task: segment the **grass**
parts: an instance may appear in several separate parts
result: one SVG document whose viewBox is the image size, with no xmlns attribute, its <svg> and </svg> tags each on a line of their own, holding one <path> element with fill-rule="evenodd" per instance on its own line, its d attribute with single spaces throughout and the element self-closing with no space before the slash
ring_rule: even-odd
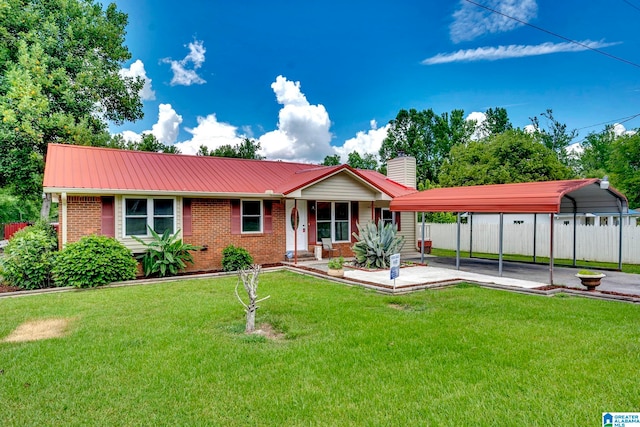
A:
<svg viewBox="0 0 640 427">
<path fill-rule="evenodd" d="M 614 270 L 618 270 L 618 263 L 580 260 L 576 260 L 576 265 L 580 267 L 595 268 Z M 533 262 L 533 256 L 510 254 L 503 254 L 503 260 L 508 261 Z M 452 250 L 433 248 L 430 254 L 443 257 L 456 257 L 456 251 Z M 627 273 L 640 274 L 640 264 L 629 264 L 623 263 L 621 271 Z M 554 266 L 572 266 L 574 262 L 570 259 L 566 259 L 554 258 Z M 496 259 L 500 258 L 498 254 L 494 254 L 474 252 L 473 256 L 477 258 Z M 536 263 L 545 264 L 549 264 L 549 257 L 536 256 Z M 460 256 L 463 258 L 469 258 L 469 251 L 461 251 Z"/>
<path fill-rule="evenodd" d="M 257 322 L 269 322 L 287 338 L 279 341 L 245 336 L 243 312 L 233 293 L 236 279 L 231 277 L 1 299 L 0 340 L 26 320 L 66 317 L 75 319 L 68 337 L 24 343 L 0 343 L 0 426 L 74 426 L 281 425 L 469 425 L 480 426 L 543 425 L 599 425 L 603 411 L 633 411 L 638 409 L 640 306 L 571 297 L 539 297 L 485 289 L 469 285 L 402 296 L 387 296 L 289 272 L 262 274 L 260 296 L 272 295 L 259 309 Z"/>
</svg>

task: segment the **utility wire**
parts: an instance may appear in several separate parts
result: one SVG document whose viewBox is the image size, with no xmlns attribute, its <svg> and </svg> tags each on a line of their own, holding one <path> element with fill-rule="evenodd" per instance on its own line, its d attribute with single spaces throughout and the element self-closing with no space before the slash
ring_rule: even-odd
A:
<svg viewBox="0 0 640 427">
<path fill-rule="evenodd" d="M 637 114 L 617 119 L 610 120 L 605 122 L 602 122 L 597 124 L 586 126 L 576 129 L 577 131 L 589 128 L 608 124 L 615 123 L 621 124 L 629 121 L 635 118 L 640 116 L 640 113 Z"/>
<path fill-rule="evenodd" d="M 632 7 L 640 11 L 640 7 L 639 7 L 635 5 L 629 1 L 625 0 L 622 0 L 626 3 Z"/>
<path fill-rule="evenodd" d="M 635 63 L 627 60 L 608 53 L 599 49 L 591 47 L 585 44 L 568 38 L 553 32 L 529 23 L 514 17 L 506 14 L 494 9 L 471 0 L 463 0 L 476 6 L 505 17 L 538 30 L 546 33 L 561 39 L 601 54 L 621 62 L 640 68 L 640 64 Z"/>
</svg>

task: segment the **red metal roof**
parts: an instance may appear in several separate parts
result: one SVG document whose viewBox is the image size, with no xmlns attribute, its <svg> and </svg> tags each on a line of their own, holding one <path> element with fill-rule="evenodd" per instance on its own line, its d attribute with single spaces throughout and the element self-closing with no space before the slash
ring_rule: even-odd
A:
<svg viewBox="0 0 640 427">
<path fill-rule="evenodd" d="M 628 208 L 628 203 L 625 197 L 612 187 L 600 189 L 600 179 L 580 179 L 572 180 L 537 182 L 445 188 L 433 189 L 398 197 L 391 201 L 390 210 L 397 211 L 432 212 L 517 213 L 548 213 L 575 212 L 585 213 L 592 212 L 602 212 L 606 207 L 618 211 L 617 204 L 619 200 L 624 209 Z"/>
<path fill-rule="evenodd" d="M 43 185 L 46 192 L 83 192 L 88 193 L 123 192 L 164 192 L 174 194 L 193 194 L 212 195 L 224 193 L 249 194 L 264 194 L 270 190 L 276 195 L 284 195 L 338 173 L 353 173 L 365 182 L 392 197 L 415 191 L 388 179 L 378 172 L 357 170 L 344 165 L 331 167 L 300 163 L 260 160 L 254 160 L 158 153 L 61 144 L 49 144 Z"/>
</svg>

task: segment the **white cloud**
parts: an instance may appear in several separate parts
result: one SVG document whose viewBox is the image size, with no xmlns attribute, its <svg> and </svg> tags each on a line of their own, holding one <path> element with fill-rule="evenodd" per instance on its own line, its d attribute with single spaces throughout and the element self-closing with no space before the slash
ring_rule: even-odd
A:
<svg viewBox="0 0 640 427">
<path fill-rule="evenodd" d="M 536 128 L 533 124 L 529 124 L 525 126 L 523 130 L 527 133 L 529 134 L 533 134 L 536 132 Z"/>
<path fill-rule="evenodd" d="M 284 76 L 278 76 L 271 86 L 278 102 L 283 105 L 279 113 L 279 118 L 276 130 L 264 134 L 259 139 L 262 148 L 260 153 L 270 159 L 277 159 L 291 161 L 299 161 L 320 162 L 333 151 L 330 143 L 332 136 L 329 130 L 331 124 L 328 113 L 323 105 L 311 105 L 300 90 L 300 82 L 289 81 Z"/>
<path fill-rule="evenodd" d="M 498 33 L 510 31 L 525 24 L 523 24 L 507 17 L 490 11 L 465 1 L 460 1 L 460 8 L 453 15 L 454 20 L 450 27 L 450 38 L 455 43 L 472 40 L 487 33 Z M 499 12 L 527 23 L 536 17 L 538 8 L 535 0 L 484 0 L 484 5 Z"/>
<path fill-rule="evenodd" d="M 559 43 L 545 43 L 537 45 L 513 45 L 493 47 L 482 47 L 474 49 L 460 50 L 450 53 L 441 53 L 421 61 L 425 65 L 430 65 L 456 62 L 491 61 L 509 58 L 543 55 L 562 52 L 577 52 L 589 49 L 597 49 L 612 46 L 620 43 L 609 43 L 586 40 L 581 42 L 582 45 L 567 42 Z"/>
<path fill-rule="evenodd" d="M 365 154 L 370 153 L 378 156 L 382 143 L 387 136 L 390 125 L 388 124 L 381 128 L 377 128 L 377 124 L 375 120 L 371 120 L 370 124 L 372 128 L 367 131 L 361 131 L 357 132 L 356 136 L 345 141 L 343 145 L 339 147 L 334 147 L 335 152 L 340 155 L 342 163 L 346 163 L 351 152 L 356 151 L 362 156 Z"/>
<path fill-rule="evenodd" d="M 142 135 L 137 133 L 133 131 L 126 130 L 122 132 L 121 133 L 121 134 L 124 140 L 128 142 L 138 142 L 142 139 L 141 138 Z"/>
<path fill-rule="evenodd" d="M 471 136 L 471 140 L 479 140 L 489 135 L 483 125 L 486 120 L 486 114 L 482 112 L 472 112 L 464 119 L 467 121 L 475 121 L 475 126 L 474 131 Z"/>
<path fill-rule="evenodd" d="M 159 109 L 158 122 L 152 126 L 151 133 L 162 143 L 167 145 L 174 144 L 177 139 L 179 131 L 179 126 L 182 122 L 182 116 L 177 114 L 170 104 L 160 104 Z"/>
<path fill-rule="evenodd" d="M 144 63 L 138 59 L 129 66 L 129 68 L 124 68 L 119 71 L 119 75 L 126 77 L 131 77 L 133 78 L 140 77 L 144 80 L 144 85 L 140 91 L 139 95 L 142 100 L 156 100 L 155 91 L 153 90 L 151 85 L 152 81 L 147 75 L 144 67 Z"/>
<path fill-rule="evenodd" d="M 192 136 L 192 139 L 174 144 L 184 154 L 196 154 L 202 144 L 211 150 L 213 150 L 223 145 L 236 145 L 242 142 L 244 136 L 237 133 L 238 128 L 230 124 L 218 121 L 215 114 L 210 114 L 205 117 L 197 116 L 197 121 L 198 125 L 194 128 L 185 128 Z"/>
<path fill-rule="evenodd" d="M 169 63 L 174 74 L 170 84 L 173 86 L 180 85 L 189 86 L 195 84 L 203 84 L 207 82 L 197 74 L 197 70 L 201 67 L 205 60 L 205 50 L 203 41 L 194 40 L 194 42 L 188 44 L 189 52 L 182 60 L 172 60 L 169 58 L 162 60 L 166 63 Z"/>
<path fill-rule="evenodd" d="M 615 136 L 618 137 L 624 135 L 634 135 L 638 132 L 635 130 L 626 130 L 625 126 L 619 123 L 615 123 L 612 127 L 612 130 Z"/>
</svg>

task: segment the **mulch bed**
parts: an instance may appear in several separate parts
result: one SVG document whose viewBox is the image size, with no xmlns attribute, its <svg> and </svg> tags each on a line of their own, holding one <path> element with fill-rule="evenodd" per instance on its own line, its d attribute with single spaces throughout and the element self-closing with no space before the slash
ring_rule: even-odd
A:
<svg viewBox="0 0 640 427">
<path fill-rule="evenodd" d="M 3 293 L 20 291 L 22 290 L 21 288 L 12 286 L 4 285 L 0 284 L 0 293 Z"/>
</svg>

